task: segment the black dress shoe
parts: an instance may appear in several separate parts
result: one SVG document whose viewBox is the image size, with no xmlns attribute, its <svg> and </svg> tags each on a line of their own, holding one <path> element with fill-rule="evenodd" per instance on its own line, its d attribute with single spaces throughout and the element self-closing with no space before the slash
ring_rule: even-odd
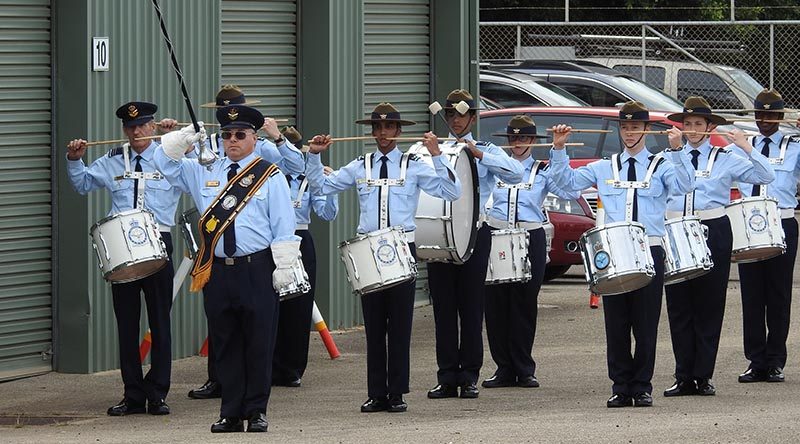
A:
<svg viewBox="0 0 800 444">
<path fill-rule="evenodd" d="M 301 379 L 299 378 L 288 382 L 286 385 L 288 387 L 296 388 L 301 386 Z"/>
<path fill-rule="evenodd" d="M 753 368 L 747 368 L 749 369 L 742 374 L 738 376 L 738 383 L 745 383 L 762 382 L 767 380 L 767 372 Z"/>
<path fill-rule="evenodd" d="M 388 409 L 389 405 L 386 396 L 381 398 L 369 398 L 361 407 L 361 413 L 370 413 L 374 412 L 385 411 Z"/>
<path fill-rule="evenodd" d="M 768 370 L 767 375 L 766 382 L 784 382 L 785 378 L 784 372 L 783 372 L 782 368 L 778 367 L 773 367 Z"/>
<path fill-rule="evenodd" d="M 516 381 L 512 379 L 502 378 L 496 374 L 491 377 L 485 380 L 481 383 L 482 387 L 486 388 L 490 388 L 511 387 L 516 385 Z"/>
<path fill-rule="evenodd" d="M 684 396 L 693 395 L 697 394 L 697 387 L 695 381 L 692 380 L 688 381 L 677 380 L 673 385 L 664 391 L 664 396 L 667 397 Z"/>
<path fill-rule="evenodd" d="M 244 430 L 243 423 L 240 418 L 221 418 L 211 426 L 211 433 L 220 433 L 243 432 Z"/>
<path fill-rule="evenodd" d="M 247 432 L 267 432 L 268 426 L 267 419 L 265 413 L 258 412 L 251 415 L 248 420 Z"/>
<path fill-rule="evenodd" d="M 147 410 L 149 414 L 154 415 L 166 415 L 170 414 L 170 408 L 163 399 L 155 401 L 148 401 L 147 406 Z"/>
<path fill-rule="evenodd" d="M 652 407 L 653 403 L 653 399 L 650 393 L 644 392 L 636 394 L 633 398 L 633 403 L 634 407 Z"/>
<path fill-rule="evenodd" d="M 460 398 L 473 399 L 478 398 L 479 394 L 479 390 L 477 388 L 476 384 L 470 383 L 471 384 L 462 385 L 461 387 Z"/>
<path fill-rule="evenodd" d="M 710 379 L 696 379 L 697 389 L 697 394 L 703 396 L 711 396 L 715 395 L 716 391 L 714 385 Z"/>
<path fill-rule="evenodd" d="M 633 401 L 631 397 L 627 395 L 615 393 L 607 400 L 607 408 L 614 408 L 627 407 L 633 405 Z"/>
<path fill-rule="evenodd" d="M 204 399 L 221 398 L 221 386 L 218 382 L 211 380 L 207 380 L 201 387 L 188 391 L 188 397 L 195 399 Z"/>
<path fill-rule="evenodd" d="M 107 411 L 107 415 L 112 416 L 124 416 L 134 414 L 141 414 L 146 413 L 146 408 L 144 403 L 137 403 L 133 401 L 126 398 L 119 402 L 119 403 L 111 407 Z"/>
<path fill-rule="evenodd" d="M 530 388 L 536 388 L 541 387 L 536 377 L 532 375 L 528 376 L 520 377 L 517 382 L 517 386 L 521 387 Z"/>
<path fill-rule="evenodd" d="M 427 396 L 428 398 L 433 399 L 451 398 L 458 397 L 457 387 L 446 384 L 440 384 L 428 391 Z"/>
<path fill-rule="evenodd" d="M 387 412 L 406 412 L 408 407 L 407 403 L 404 400 L 402 395 L 389 395 L 388 401 L 388 405 Z"/>
</svg>

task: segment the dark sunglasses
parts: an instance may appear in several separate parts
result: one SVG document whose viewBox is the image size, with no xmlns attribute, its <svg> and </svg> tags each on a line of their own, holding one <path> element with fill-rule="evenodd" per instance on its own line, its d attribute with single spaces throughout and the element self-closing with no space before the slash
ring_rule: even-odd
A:
<svg viewBox="0 0 800 444">
<path fill-rule="evenodd" d="M 530 136 L 526 135 L 509 135 L 508 137 L 509 141 L 523 141 L 527 140 Z"/>
<path fill-rule="evenodd" d="M 223 140 L 228 140 L 232 138 L 234 136 L 239 140 L 243 140 L 247 138 L 247 137 L 250 133 L 246 131 L 242 130 L 240 130 L 235 132 L 229 131 L 223 131 L 221 132 L 221 136 Z"/>
</svg>

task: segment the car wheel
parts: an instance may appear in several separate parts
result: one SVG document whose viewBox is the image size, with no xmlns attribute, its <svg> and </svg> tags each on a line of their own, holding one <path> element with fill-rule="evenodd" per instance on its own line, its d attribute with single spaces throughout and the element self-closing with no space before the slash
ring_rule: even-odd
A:
<svg viewBox="0 0 800 444">
<path fill-rule="evenodd" d="M 564 275 L 569 269 L 571 265 L 557 265 L 553 266 L 546 266 L 544 274 L 544 281 L 547 282 L 554 279 L 558 278 Z"/>
</svg>

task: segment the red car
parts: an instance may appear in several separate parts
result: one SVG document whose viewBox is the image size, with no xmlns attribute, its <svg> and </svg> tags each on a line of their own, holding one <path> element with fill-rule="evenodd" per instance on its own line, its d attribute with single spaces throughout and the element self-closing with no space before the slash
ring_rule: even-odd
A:
<svg viewBox="0 0 800 444">
<path fill-rule="evenodd" d="M 620 142 L 618 122 L 604 119 L 618 116 L 619 110 L 615 108 L 595 107 L 519 107 L 484 111 L 480 113 L 479 129 L 482 140 L 490 141 L 498 145 L 507 144 L 507 139 L 490 135 L 494 132 L 503 132 L 510 118 L 519 114 L 529 115 L 536 122 L 539 133 L 544 133 L 546 128 L 563 123 L 582 129 L 608 129 L 611 133 L 576 133 L 571 136 L 570 142 L 582 142 L 584 146 L 567 147 L 571 165 L 577 167 L 622 151 L 623 147 Z M 573 265 L 582 264 L 578 243 L 581 234 L 595 225 L 595 212 L 597 208 L 596 192 L 592 189 L 585 191 L 582 198 L 574 201 L 567 201 L 550 194 L 544 204 L 554 229 L 550 262 L 546 268 L 545 281 L 561 276 Z M 659 152 L 668 146 L 667 135 L 646 135 L 646 145 L 652 152 Z M 665 130 L 674 125 L 681 126 L 666 119 L 667 112 L 650 112 L 651 119 L 658 121 L 652 125 L 652 130 Z M 533 155 L 537 159 L 546 160 L 549 156 L 549 148 L 534 149 Z M 729 143 L 720 136 L 712 136 L 712 144 L 724 146 Z"/>
</svg>

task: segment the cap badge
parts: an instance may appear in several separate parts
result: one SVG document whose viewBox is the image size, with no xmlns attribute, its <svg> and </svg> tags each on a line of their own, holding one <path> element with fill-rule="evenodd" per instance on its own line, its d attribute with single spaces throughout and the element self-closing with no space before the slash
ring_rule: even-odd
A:
<svg viewBox="0 0 800 444">
<path fill-rule="evenodd" d="M 692 109 L 686 109 L 686 113 L 692 113 L 695 111 Z"/>
<path fill-rule="evenodd" d="M 230 104 L 230 100 L 226 99 L 227 100 L 223 100 L 223 104 L 226 105 L 226 106 Z"/>
<path fill-rule="evenodd" d="M 130 105 L 128 108 L 128 113 L 129 117 L 133 118 L 137 117 L 139 113 L 138 109 L 134 105 Z"/>
<path fill-rule="evenodd" d="M 518 134 L 520 133 L 520 129 L 518 128 L 513 128 L 512 130 L 514 134 Z"/>
<path fill-rule="evenodd" d="M 765 103 L 762 105 L 764 109 L 770 109 L 771 104 L 767 103 Z"/>
<path fill-rule="evenodd" d="M 380 119 L 385 119 L 387 118 L 387 114 L 380 114 L 379 117 L 380 115 Z"/>
<path fill-rule="evenodd" d="M 236 108 L 232 108 L 234 109 L 229 110 L 228 117 L 231 120 L 235 120 L 237 119 L 239 114 L 237 109 Z"/>
<path fill-rule="evenodd" d="M 633 115 L 631 114 L 626 114 L 625 117 L 626 119 L 630 119 L 629 120 L 633 118 Z"/>
</svg>

